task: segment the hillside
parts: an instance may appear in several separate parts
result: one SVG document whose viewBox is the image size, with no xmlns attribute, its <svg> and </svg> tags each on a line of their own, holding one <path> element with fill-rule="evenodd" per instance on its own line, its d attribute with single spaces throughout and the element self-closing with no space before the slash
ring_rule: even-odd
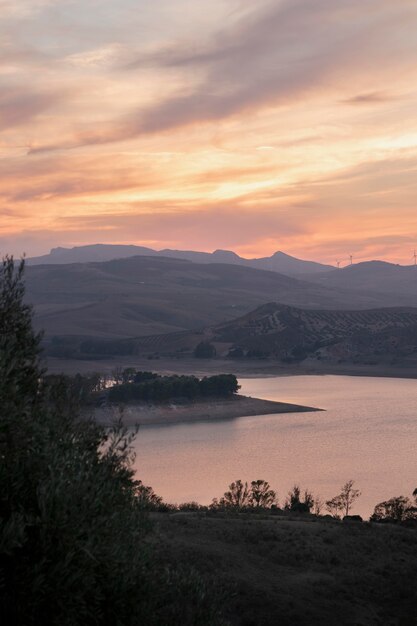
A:
<svg viewBox="0 0 417 626">
<path fill-rule="evenodd" d="M 306 310 L 270 303 L 236 320 L 218 326 L 212 329 L 212 340 L 230 345 L 232 350 L 238 348 L 245 353 L 271 355 L 282 359 L 303 360 L 308 357 L 322 359 L 347 360 L 369 358 L 378 359 L 382 356 L 408 356 L 417 353 L 417 309 L 395 308 L 358 311 L 342 311 Z"/>
<path fill-rule="evenodd" d="M 138 256 L 125 259 L 99 263 L 28 266 L 26 276 L 27 300 L 35 306 L 35 326 L 46 331 L 47 335 L 69 335 L 117 338 L 160 334 L 208 327 L 237 317 L 268 301 L 275 300 L 287 304 L 308 308 L 341 309 L 351 307 L 353 302 L 356 308 L 369 308 L 386 304 L 386 299 L 366 294 L 356 294 L 328 288 L 267 271 L 226 264 L 199 264 L 177 259 Z"/>
<path fill-rule="evenodd" d="M 270 357 L 286 362 L 301 362 L 308 358 L 320 361 L 374 364 L 391 362 L 399 356 L 404 366 L 411 360 L 417 365 L 417 309 L 398 308 L 374 309 L 358 311 L 316 310 L 302 309 L 270 302 L 239 318 L 198 331 L 164 334 L 128 339 L 125 344 L 125 353 L 143 355 L 155 353 L 173 356 L 187 356 L 202 341 L 214 344 L 218 356 L 249 357 Z M 91 344 L 91 353 L 106 352 L 105 344 Z M 117 346 L 107 344 L 107 351 L 117 350 Z"/>
<path fill-rule="evenodd" d="M 157 256 L 187 260 L 197 263 L 224 263 L 274 271 L 288 275 L 313 274 L 328 270 L 332 267 L 315 262 L 301 260 L 281 252 L 276 252 L 270 257 L 248 259 L 241 257 L 234 252 L 226 250 L 217 250 L 212 253 L 194 251 L 174 250 L 166 249 L 158 251 L 146 247 L 131 245 L 92 244 L 69 249 L 61 247 L 53 248 L 49 254 L 28 259 L 28 265 L 81 263 L 88 262 L 100 262 L 141 255 L 146 256 Z"/>
<path fill-rule="evenodd" d="M 179 564 L 191 563 L 202 575 L 212 577 L 226 593 L 225 613 L 232 626 L 413 626 L 417 620 L 415 585 L 417 534 L 415 529 L 392 525 L 353 524 L 331 521 L 287 521 L 273 516 L 239 515 L 209 516 L 178 513 L 173 515 L 153 514 L 158 527 L 157 541 L 164 559 L 170 559 Z"/>
<path fill-rule="evenodd" d="M 402 266 L 380 261 L 372 261 L 355 264 L 341 269 L 328 271 L 313 275 L 308 275 L 308 279 L 321 285 L 333 288 L 350 289 L 361 292 L 367 292 L 405 296 L 417 293 L 417 269 L 414 265 L 406 266 Z M 303 278 L 307 278 L 306 273 Z"/>
</svg>

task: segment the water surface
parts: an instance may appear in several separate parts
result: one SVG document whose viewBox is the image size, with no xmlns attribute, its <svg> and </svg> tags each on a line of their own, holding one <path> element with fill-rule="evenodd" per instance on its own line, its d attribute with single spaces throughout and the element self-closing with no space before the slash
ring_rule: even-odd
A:
<svg viewBox="0 0 417 626">
<path fill-rule="evenodd" d="M 396 495 L 410 495 L 417 485 L 417 381 L 406 379 L 337 376 L 290 376 L 239 380 L 244 394 L 256 397 L 321 407 L 325 412 L 282 414 L 239 418 L 233 420 L 141 428 L 136 443 L 138 478 L 151 485 L 166 501 L 179 503 L 194 500 L 206 504 L 223 493 L 229 483 L 239 477 L 243 480 L 266 479 L 278 493 L 281 503 L 294 482 L 307 487 L 325 500 L 337 494 L 341 485 L 352 477 L 363 493 L 353 512 L 368 516 L 376 503 Z"/>
</svg>

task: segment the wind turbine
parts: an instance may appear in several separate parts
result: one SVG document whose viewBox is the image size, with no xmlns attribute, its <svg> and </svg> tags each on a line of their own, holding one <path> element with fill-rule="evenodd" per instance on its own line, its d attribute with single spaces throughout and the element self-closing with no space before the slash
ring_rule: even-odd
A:
<svg viewBox="0 0 417 626">
<path fill-rule="evenodd" d="M 349 256 L 350 261 L 350 265 L 354 264 L 353 263 L 353 256 L 351 253 Z"/>
<path fill-rule="evenodd" d="M 337 265 L 338 270 L 340 267 L 341 261 L 339 260 L 336 261 Z"/>
<path fill-rule="evenodd" d="M 417 253 L 415 249 L 414 252 L 413 256 L 414 260 L 414 265 L 417 266 Z"/>
</svg>

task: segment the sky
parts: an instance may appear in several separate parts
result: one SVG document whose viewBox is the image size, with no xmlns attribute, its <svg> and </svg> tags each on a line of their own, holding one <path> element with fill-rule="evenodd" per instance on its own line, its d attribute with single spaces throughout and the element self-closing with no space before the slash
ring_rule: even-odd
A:
<svg viewBox="0 0 417 626">
<path fill-rule="evenodd" d="M 417 240 L 417 0 L 183 0 L 0 0 L 0 252 L 32 256 L 47 252 L 52 247 L 98 243 L 137 244 L 151 247 L 201 250 L 232 249 L 246 257 L 265 256 L 277 250 L 321 262 L 347 264 L 350 253 L 356 261 L 380 258 L 411 265 Z"/>
</svg>

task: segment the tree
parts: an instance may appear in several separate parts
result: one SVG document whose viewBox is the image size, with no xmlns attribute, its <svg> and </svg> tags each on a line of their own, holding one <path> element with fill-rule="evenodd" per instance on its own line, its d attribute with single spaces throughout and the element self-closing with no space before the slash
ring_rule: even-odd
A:
<svg viewBox="0 0 417 626">
<path fill-rule="evenodd" d="M 314 499 L 314 504 L 313 508 L 314 514 L 318 516 L 320 515 L 324 505 L 324 503 L 320 496 L 315 496 Z"/>
<path fill-rule="evenodd" d="M 256 480 L 251 482 L 249 497 L 249 505 L 257 507 L 269 508 L 277 502 L 276 492 L 272 490 L 268 482 L 264 480 Z"/>
<path fill-rule="evenodd" d="M 336 496 L 330 500 L 326 501 L 326 508 L 333 517 L 337 519 L 340 519 L 340 513 L 343 508 L 343 504 L 341 499 L 340 496 Z"/>
<path fill-rule="evenodd" d="M 153 510 L 157 510 L 161 506 L 163 501 L 161 496 L 159 496 L 154 492 L 153 488 L 149 486 L 145 486 L 141 481 L 137 481 L 136 492 L 138 499 L 140 503 L 144 509 Z"/>
<path fill-rule="evenodd" d="M 301 490 L 298 485 L 294 485 L 293 489 L 289 493 L 285 505 L 285 509 L 288 511 L 302 513 L 309 513 L 313 507 L 314 503 L 314 499 L 311 493 L 306 489 L 304 493 L 304 498 L 305 499 L 301 500 Z"/>
<path fill-rule="evenodd" d="M 222 507 L 227 507 L 242 508 L 250 504 L 250 492 L 247 481 L 244 484 L 241 480 L 237 480 L 229 485 L 229 490 L 225 492 L 223 496 L 220 500 L 218 504 Z"/>
<path fill-rule="evenodd" d="M 345 483 L 341 489 L 341 493 L 336 496 L 332 499 L 326 502 L 326 506 L 329 512 L 335 517 L 339 517 L 339 512 L 343 512 L 344 516 L 348 516 L 351 509 L 356 500 L 360 497 L 361 493 L 358 489 L 353 489 L 354 481 L 351 480 Z"/>
<path fill-rule="evenodd" d="M 194 350 L 194 357 L 199 358 L 214 358 L 216 355 L 216 349 L 211 343 L 206 341 L 203 341 L 198 344 Z"/>
<path fill-rule="evenodd" d="M 188 605 L 186 596 L 195 594 L 197 587 L 205 593 L 204 584 L 188 576 L 185 594 L 181 593 L 185 586 L 180 582 L 173 584 L 175 572 L 170 564 L 153 563 L 146 540 L 150 527 L 144 510 L 154 498 L 153 493 L 134 478 L 132 444 L 134 433 L 127 432 L 119 422 L 105 430 L 93 422 L 79 418 L 75 411 L 76 403 L 63 377 L 46 382 L 40 358 L 40 336 L 33 331 L 31 309 L 24 302 L 23 263 L 17 264 L 7 257 L 0 266 L 0 612 L 3 622 L 15 626 L 52 625 L 91 626 L 148 624 L 182 623 L 176 615 L 191 607 L 190 623 L 207 624 L 218 623 L 208 605 L 205 619 L 193 620 L 193 604 Z M 162 604 L 160 590 L 169 584 L 172 598 L 167 591 Z"/>
<path fill-rule="evenodd" d="M 136 372 L 135 368 L 132 367 L 128 367 L 123 369 L 122 374 L 122 380 L 121 382 L 125 384 L 133 382 L 135 377 Z"/>
<path fill-rule="evenodd" d="M 272 490 L 268 482 L 260 479 L 252 481 L 249 486 L 248 483 L 237 480 L 229 485 L 229 489 L 220 500 L 214 499 L 211 505 L 211 509 L 226 508 L 232 508 L 236 509 L 249 508 L 268 508 L 277 503 L 276 491 Z"/>
<path fill-rule="evenodd" d="M 417 507 L 408 497 L 402 496 L 398 496 L 382 502 L 376 505 L 373 514 L 370 519 L 372 521 L 391 520 L 396 522 L 400 522 L 411 519 L 417 519 Z M 414 490 L 413 495 L 415 499 L 417 490 Z"/>
<path fill-rule="evenodd" d="M 390 520 L 400 522 L 408 518 L 412 507 L 409 498 L 402 496 L 390 498 L 390 500 L 384 501 L 376 505 L 373 514 L 370 519 L 373 521 Z"/>
</svg>

